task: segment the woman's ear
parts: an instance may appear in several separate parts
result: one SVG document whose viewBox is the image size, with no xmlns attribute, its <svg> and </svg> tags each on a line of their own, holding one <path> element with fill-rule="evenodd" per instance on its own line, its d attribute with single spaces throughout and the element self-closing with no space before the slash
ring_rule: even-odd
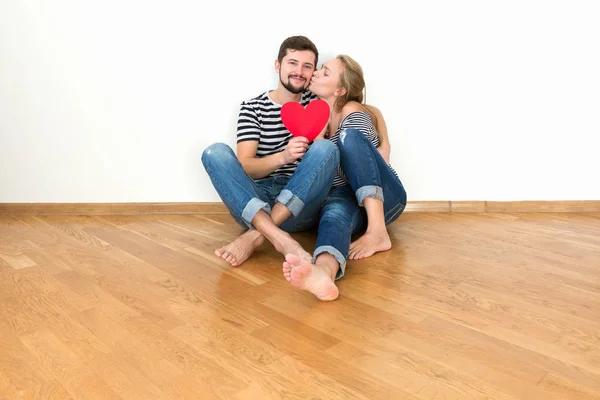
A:
<svg viewBox="0 0 600 400">
<path fill-rule="evenodd" d="M 336 97 L 340 97 L 344 96 L 347 92 L 347 89 L 342 87 L 342 88 L 337 89 L 334 93 L 334 94 Z"/>
</svg>

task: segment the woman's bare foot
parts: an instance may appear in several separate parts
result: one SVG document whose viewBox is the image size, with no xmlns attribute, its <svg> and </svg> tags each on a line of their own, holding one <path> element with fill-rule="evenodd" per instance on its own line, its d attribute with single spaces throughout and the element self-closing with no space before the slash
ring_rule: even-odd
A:
<svg viewBox="0 0 600 400">
<path fill-rule="evenodd" d="M 377 252 L 386 251 L 391 249 L 391 241 L 388 233 L 386 229 L 370 232 L 367 230 L 364 235 L 352 243 L 351 242 L 348 260 L 349 259 L 356 260 L 366 258 L 371 256 Z"/>
<path fill-rule="evenodd" d="M 253 254 L 254 250 L 264 242 L 264 238 L 261 233 L 255 230 L 249 230 L 237 238 L 231 243 L 216 250 L 215 251 L 215 255 L 223 259 L 233 266 L 239 266 Z"/>
<path fill-rule="evenodd" d="M 323 301 L 331 301 L 336 299 L 339 295 L 339 291 L 334 282 L 334 278 L 330 274 L 328 269 L 324 266 L 311 264 L 310 261 L 302 260 L 294 254 L 287 254 L 286 260 L 283 264 L 283 272 L 285 279 L 298 289 L 306 290 L 313 294 L 319 299 Z"/>
</svg>

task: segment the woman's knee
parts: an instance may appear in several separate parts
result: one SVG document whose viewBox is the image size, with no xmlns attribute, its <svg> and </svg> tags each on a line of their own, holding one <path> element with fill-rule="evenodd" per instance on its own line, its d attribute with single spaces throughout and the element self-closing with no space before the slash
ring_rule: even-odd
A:
<svg viewBox="0 0 600 400">
<path fill-rule="evenodd" d="M 338 138 L 337 145 L 340 152 L 351 151 L 355 149 L 363 144 L 367 144 L 368 140 L 363 133 L 359 130 L 352 128 L 348 128 L 341 131 Z"/>
</svg>

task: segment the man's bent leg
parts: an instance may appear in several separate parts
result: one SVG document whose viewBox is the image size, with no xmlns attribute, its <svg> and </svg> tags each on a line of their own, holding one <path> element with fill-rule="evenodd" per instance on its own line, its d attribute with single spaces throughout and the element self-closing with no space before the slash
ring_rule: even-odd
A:
<svg viewBox="0 0 600 400">
<path fill-rule="evenodd" d="M 320 209 L 328 194 L 336 171 L 339 164 L 339 156 L 337 148 L 334 144 L 326 140 L 321 140 L 314 143 L 304 157 L 293 175 L 280 193 L 270 215 L 259 211 L 252 223 L 274 246 L 282 255 L 293 254 L 300 259 L 310 259 L 310 255 L 286 232 L 295 232 L 307 229 L 317 223 Z"/>
<path fill-rule="evenodd" d="M 247 228 L 252 228 L 251 222 L 257 212 L 262 209 L 269 214 L 271 209 L 266 193 L 246 174 L 241 164 L 231 148 L 227 145 L 222 143 L 217 143 L 210 146 L 203 152 L 202 159 L 203 164 L 216 190 L 233 217 Z"/>
<path fill-rule="evenodd" d="M 284 206 L 289 210 L 288 218 L 281 224 L 281 228 L 287 232 L 295 232 L 305 230 L 315 225 L 318 221 L 319 212 L 331 188 L 339 163 L 339 152 L 336 146 L 328 140 L 319 140 L 313 143 L 305 155 L 291 178 L 278 197 L 275 207 Z"/>
<path fill-rule="evenodd" d="M 252 222 L 256 229 L 258 231 L 272 243 L 276 250 L 284 255 L 289 254 L 295 254 L 301 259 L 311 260 L 311 255 L 303 249 L 299 243 L 291 237 L 291 235 L 278 227 L 273 220 L 270 215 L 261 210 L 256 215 Z"/>
<path fill-rule="evenodd" d="M 215 188 L 234 219 L 243 227 L 252 228 L 251 221 L 259 210 L 270 211 L 267 194 L 245 173 L 239 161 L 230 147 L 222 143 L 217 143 L 207 147 L 202 156 L 202 162 Z M 222 258 L 233 266 L 239 265 L 245 261 L 264 240 L 263 236 L 257 231 L 251 229 L 231 243 L 216 250 L 215 255 Z"/>
</svg>

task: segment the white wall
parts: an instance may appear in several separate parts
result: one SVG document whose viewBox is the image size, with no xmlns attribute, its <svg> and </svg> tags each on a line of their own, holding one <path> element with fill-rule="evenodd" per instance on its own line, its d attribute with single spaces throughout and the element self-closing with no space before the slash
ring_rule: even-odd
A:
<svg viewBox="0 0 600 400">
<path fill-rule="evenodd" d="M 195 1 L 0 1 L 0 202 L 186 202 L 219 201 L 199 158 L 204 147 L 218 140 L 235 146 L 235 126 L 240 102 L 276 85 L 273 63 L 281 40 L 295 34 L 307 34 L 321 50 L 321 62 L 341 52 L 351 55 L 364 66 L 367 82 L 367 99 L 384 111 L 392 142 L 392 161 L 405 183 L 410 200 L 539 200 L 600 199 L 598 141 L 600 122 L 600 6 L 597 1 L 425 1 L 421 2 L 343 1 L 302 2 L 258 1 L 202 3 Z"/>
</svg>

